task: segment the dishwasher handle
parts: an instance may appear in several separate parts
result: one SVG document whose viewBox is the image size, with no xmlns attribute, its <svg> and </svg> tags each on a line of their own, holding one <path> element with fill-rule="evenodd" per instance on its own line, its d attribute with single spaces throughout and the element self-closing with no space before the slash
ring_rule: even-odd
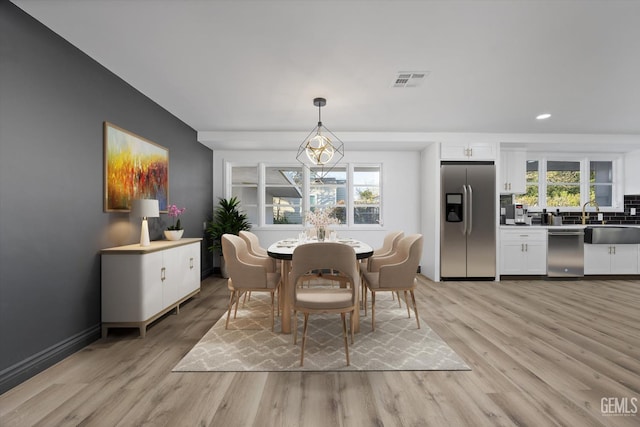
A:
<svg viewBox="0 0 640 427">
<path fill-rule="evenodd" d="M 560 232 L 562 231 L 549 231 L 548 233 L 549 235 L 560 236 L 577 236 L 584 235 L 584 232 L 582 231 Z"/>
</svg>

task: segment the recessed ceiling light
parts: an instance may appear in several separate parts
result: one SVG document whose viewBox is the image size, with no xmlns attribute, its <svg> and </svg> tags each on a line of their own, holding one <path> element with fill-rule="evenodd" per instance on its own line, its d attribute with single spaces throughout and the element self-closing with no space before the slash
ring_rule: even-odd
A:
<svg viewBox="0 0 640 427">
<path fill-rule="evenodd" d="M 549 113 L 544 113 L 539 115 L 535 118 L 538 120 L 543 120 L 547 119 L 551 117 L 551 114 Z"/>
</svg>

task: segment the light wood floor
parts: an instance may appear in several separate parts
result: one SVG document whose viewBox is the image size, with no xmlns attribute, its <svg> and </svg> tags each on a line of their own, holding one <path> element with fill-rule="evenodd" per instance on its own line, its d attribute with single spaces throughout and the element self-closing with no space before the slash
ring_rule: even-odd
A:
<svg viewBox="0 0 640 427">
<path fill-rule="evenodd" d="M 172 368 L 222 315 L 229 295 L 223 280 L 211 277 L 203 282 L 202 294 L 185 305 L 179 315 L 169 315 L 150 327 L 146 339 L 139 339 L 135 330 L 116 331 L 17 387 L 0 396 L 0 426 L 41 426 L 76 425 L 109 426 L 446 426 L 640 426 L 640 413 L 633 416 L 606 416 L 601 413 L 601 398 L 640 398 L 640 282 L 631 280 L 460 282 L 434 283 L 423 279 L 416 296 L 422 317 L 473 369 L 469 372 L 414 372 L 410 371 L 351 373 L 171 373 Z M 363 327 L 369 327 L 368 318 L 363 318 Z"/>
</svg>

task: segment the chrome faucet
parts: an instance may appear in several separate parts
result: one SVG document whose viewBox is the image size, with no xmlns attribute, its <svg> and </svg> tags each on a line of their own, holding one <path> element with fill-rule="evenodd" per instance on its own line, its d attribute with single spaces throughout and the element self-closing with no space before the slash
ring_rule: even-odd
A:
<svg viewBox="0 0 640 427">
<path fill-rule="evenodd" d="M 598 203 L 594 199 L 585 203 L 582 208 L 582 224 L 584 225 L 586 224 L 586 220 L 589 219 L 589 215 L 586 212 L 586 206 L 590 204 L 594 204 L 596 208 L 596 212 L 600 212 Z M 604 220 L 603 223 L 604 225 Z"/>
</svg>

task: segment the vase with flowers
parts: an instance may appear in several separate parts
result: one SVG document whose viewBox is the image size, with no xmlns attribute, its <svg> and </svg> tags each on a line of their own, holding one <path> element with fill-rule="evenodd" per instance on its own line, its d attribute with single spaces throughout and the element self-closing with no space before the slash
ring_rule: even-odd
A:
<svg viewBox="0 0 640 427">
<path fill-rule="evenodd" d="M 334 208 L 329 209 L 316 209 L 305 213 L 305 223 L 314 227 L 316 235 L 318 241 L 324 241 L 327 233 L 327 228 L 331 225 L 339 224 L 339 220 L 335 215 Z"/>
<path fill-rule="evenodd" d="M 164 233 L 166 240 L 180 240 L 184 232 L 181 223 L 179 216 L 185 212 L 186 208 L 179 208 L 175 205 L 170 205 L 167 210 L 168 216 L 173 218 L 173 225 L 168 226 Z"/>
</svg>

